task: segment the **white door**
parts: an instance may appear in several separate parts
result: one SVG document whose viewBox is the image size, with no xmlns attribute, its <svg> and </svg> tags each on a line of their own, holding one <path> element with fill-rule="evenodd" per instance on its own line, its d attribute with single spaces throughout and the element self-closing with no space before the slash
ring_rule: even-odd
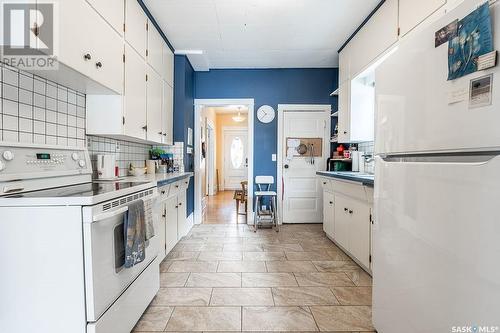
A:
<svg viewBox="0 0 500 333">
<path fill-rule="evenodd" d="M 283 132 L 281 157 L 284 162 L 282 171 L 283 179 L 283 198 L 282 211 L 283 223 L 322 223 L 322 186 L 315 172 L 325 170 L 326 166 L 326 159 L 329 152 L 329 133 L 328 133 L 330 117 L 329 112 L 304 111 L 298 112 L 284 112 L 283 121 Z M 322 156 L 311 158 L 308 151 L 305 155 L 287 158 L 287 138 L 318 138 L 322 139 L 322 147 L 314 147 L 315 152 L 320 151 Z"/>
<path fill-rule="evenodd" d="M 233 190 L 241 188 L 241 182 L 247 180 L 247 163 L 248 131 L 245 129 L 232 130 L 234 129 L 224 129 L 224 152 L 223 150 L 224 158 L 224 190 L 233 189 Z"/>
</svg>

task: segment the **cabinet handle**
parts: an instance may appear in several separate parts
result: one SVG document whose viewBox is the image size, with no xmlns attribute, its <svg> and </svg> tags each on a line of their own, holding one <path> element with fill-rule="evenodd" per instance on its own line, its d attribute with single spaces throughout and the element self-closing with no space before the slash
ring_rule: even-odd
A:
<svg viewBox="0 0 500 333">
<path fill-rule="evenodd" d="M 174 186 L 177 188 L 179 188 L 179 185 Z"/>
<path fill-rule="evenodd" d="M 349 210 L 349 214 L 353 214 L 353 211 L 351 210 Z"/>
<path fill-rule="evenodd" d="M 167 133 L 163 133 L 162 135 L 166 137 L 167 135 Z"/>
<path fill-rule="evenodd" d="M 344 211 L 347 212 L 348 210 L 348 208 L 344 208 Z"/>
<path fill-rule="evenodd" d="M 175 208 L 178 208 L 178 206 L 175 206 Z"/>
<path fill-rule="evenodd" d="M 323 185 L 326 185 L 326 182 L 323 182 Z"/>
<path fill-rule="evenodd" d="M 142 127 L 142 131 L 143 130 L 147 131 L 147 125 L 146 125 Z"/>
<path fill-rule="evenodd" d="M 103 66 L 101 62 L 97 62 L 96 65 L 97 68 L 102 68 Z"/>
<path fill-rule="evenodd" d="M 163 133 L 162 132 L 158 132 L 159 135 L 163 135 Z"/>
<path fill-rule="evenodd" d="M 84 60 L 87 61 L 91 60 L 92 56 L 91 58 L 91 55 L 88 53 L 84 55 Z"/>
<path fill-rule="evenodd" d="M 179 203 L 179 206 L 182 206 L 182 203 Z"/>
<path fill-rule="evenodd" d="M 166 216 L 166 214 L 162 214 L 162 217 L 165 218 Z"/>
<path fill-rule="evenodd" d="M 332 200 L 331 202 L 330 200 L 329 204 L 333 204 Z"/>
<path fill-rule="evenodd" d="M 165 190 L 162 190 L 161 193 L 163 195 L 166 193 Z"/>
<path fill-rule="evenodd" d="M 348 132 L 347 131 L 343 131 L 343 134 L 347 134 Z"/>
</svg>

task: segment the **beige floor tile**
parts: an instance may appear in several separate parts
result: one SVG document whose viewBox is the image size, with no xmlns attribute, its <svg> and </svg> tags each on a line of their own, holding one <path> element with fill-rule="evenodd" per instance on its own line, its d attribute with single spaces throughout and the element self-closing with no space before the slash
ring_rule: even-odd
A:
<svg viewBox="0 0 500 333">
<path fill-rule="evenodd" d="M 248 261 L 267 261 L 282 260 L 286 260 L 285 255 L 283 251 L 279 252 L 244 252 L 243 255 L 243 260 Z"/>
<path fill-rule="evenodd" d="M 297 243 L 280 244 L 282 243 L 278 244 L 264 244 L 263 247 L 264 251 L 274 252 L 287 251 L 294 251 L 296 252 L 303 251 L 303 248 Z"/>
<path fill-rule="evenodd" d="M 307 307 L 243 307 L 242 330 L 245 331 L 317 331 L 318 329 L 310 311 Z"/>
<path fill-rule="evenodd" d="M 213 244 L 206 244 L 203 243 L 199 244 L 186 244 L 180 245 L 180 249 L 183 251 L 222 251 L 223 249 L 223 245 Z"/>
<path fill-rule="evenodd" d="M 287 260 L 331 260 L 332 258 L 324 251 L 316 251 L 288 252 L 289 251 L 285 252 Z"/>
<path fill-rule="evenodd" d="M 181 287 L 185 286 L 185 285 L 190 273 L 170 273 L 166 272 L 168 273 L 160 273 L 160 287 Z"/>
<path fill-rule="evenodd" d="M 319 307 L 311 307 L 312 312 L 317 323 L 321 331 L 373 331 L 371 311 L 371 307 L 367 306 L 321 306 Z"/>
<path fill-rule="evenodd" d="M 163 260 L 160 264 L 160 272 L 167 272 L 169 268 L 172 264 L 174 262 L 167 260 Z"/>
<path fill-rule="evenodd" d="M 195 251 L 185 251 L 175 252 L 171 251 L 166 257 L 166 260 L 175 261 L 196 261 L 200 253 L 201 252 Z"/>
<path fill-rule="evenodd" d="M 219 266 L 218 264 L 217 272 L 266 272 L 266 267 L 265 262 L 261 261 L 219 261 Z"/>
<path fill-rule="evenodd" d="M 151 304 L 161 306 L 207 306 L 210 300 L 212 289 L 210 288 L 161 288 L 153 300 Z"/>
<path fill-rule="evenodd" d="M 198 260 L 199 261 L 205 261 L 224 260 L 234 260 L 241 261 L 242 259 L 242 252 L 232 251 L 222 251 L 218 252 L 203 252 L 199 255 Z"/>
<path fill-rule="evenodd" d="M 346 272 L 349 278 L 353 281 L 356 286 L 372 286 L 372 279 L 370 275 L 369 275 L 364 271 L 360 269 L 354 271 Z"/>
<path fill-rule="evenodd" d="M 330 305 L 337 305 L 339 303 L 329 288 L 323 287 L 283 287 L 278 288 L 271 288 L 276 306 L 295 306 Z"/>
<path fill-rule="evenodd" d="M 214 288 L 212 294 L 210 305 L 215 306 L 272 306 L 274 305 L 272 293 L 270 288 Z"/>
<path fill-rule="evenodd" d="M 311 261 L 267 261 L 266 264 L 268 272 L 317 272 L 316 268 Z"/>
<path fill-rule="evenodd" d="M 360 268 L 355 262 L 351 261 L 313 261 L 314 266 L 315 265 L 319 272 L 346 272 L 360 269 Z"/>
<path fill-rule="evenodd" d="M 191 273 L 187 282 L 186 287 L 241 287 L 241 273 Z"/>
<path fill-rule="evenodd" d="M 242 287 L 275 287 L 298 286 L 296 279 L 292 273 L 242 273 Z"/>
<path fill-rule="evenodd" d="M 171 315 L 174 309 L 173 307 L 153 306 L 149 306 L 138 322 L 134 328 L 134 332 L 155 332 L 164 330 Z"/>
<path fill-rule="evenodd" d="M 176 307 L 167 325 L 166 330 L 171 332 L 202 331 L 241 331 L 241 307 Z"/>
<path fill-rule="evenodd" d="M 367 305 L 372 306 L 372 287 L 332 287 L 331 290 L 342 305 Z"/>
<path fill-rule="evenodd" d="M 327 249 L 323 250 L 330 256 L 330 259 L 326 259 L 326 260 L 343 261 L 345 260 L 350 261 L 351 259 L 348 255 L 344 253 L 341 249 L 337 248 L 333 248 L 331 249 Z"/>
<path fill-rule="evenodd" d="M 301 286 L 354 286 L 354 284 L 348 277 L 345 272 L 330 273 L 326 273 L 312 272 L 310 273 L 295 273 L 295 277 L 300 287 Z"/>
<path fill-rule="evenodd" d="M 174 261 L 168 269 L 168 272 L 216 272 L 217 268 L 217 261 L 206 262 L 206 261 L 193 262 L 189 261 Z"/>
</svg>

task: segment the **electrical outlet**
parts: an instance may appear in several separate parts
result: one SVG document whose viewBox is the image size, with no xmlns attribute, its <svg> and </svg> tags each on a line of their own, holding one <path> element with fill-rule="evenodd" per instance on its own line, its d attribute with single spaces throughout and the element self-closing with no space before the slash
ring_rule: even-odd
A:
<svg viewBox="0 0 500 333">
<path fill-rule="evenodd" d="M 272 161 L 275 161 L 273 162 L 277 161 L 277 154 L 272 154 Z"/>
</svg>

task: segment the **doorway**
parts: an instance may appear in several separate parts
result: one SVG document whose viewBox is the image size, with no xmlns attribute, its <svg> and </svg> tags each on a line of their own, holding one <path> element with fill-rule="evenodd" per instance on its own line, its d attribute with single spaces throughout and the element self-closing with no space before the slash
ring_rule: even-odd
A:
<svg viewBox="0 0 500 333">
<path fill-rule="evenodd" d="M 225 224 L 246 223 L 251 212 L 247 203 L 251 202 L 252 192 L 246 189 L 253 188 L 253 100 L 195 100 L 195 107 L 195 223 Z"/>
<path fill-rule="evenodd" d="M 322 190 L 316 172 L 326 170 L 326 161 L 330 152 L 330 129 L 331 105 L 278 105 L 278 180 L 278 204 L 283 223 L 322 223 L 323 219 L 322 200 Z"/>
</svg>

